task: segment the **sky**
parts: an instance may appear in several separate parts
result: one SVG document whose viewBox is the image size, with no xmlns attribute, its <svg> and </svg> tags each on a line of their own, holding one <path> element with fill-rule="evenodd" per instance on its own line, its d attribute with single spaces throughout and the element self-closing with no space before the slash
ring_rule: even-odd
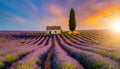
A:
<svg viewBox="0 0 120 69">
<path fill-rule="evenodd" d="M 77 25 L 76 29 L 78 30 L 87 29 L 105 29 L 109 28 L 110 19 L 111 20 L 116 18 L 120 18 L 120 0 L 0 0 L 0 30 L 24 30 L 39 31 L 44 31 L 46 30 L 46 26 L 52 26 L 54 25 L 61 26 L 63 30 L 69 30 L 68 24 L 69 18 L 69 13 L 71 8 L 74 8 L 75 12 Z"/>
</svg>

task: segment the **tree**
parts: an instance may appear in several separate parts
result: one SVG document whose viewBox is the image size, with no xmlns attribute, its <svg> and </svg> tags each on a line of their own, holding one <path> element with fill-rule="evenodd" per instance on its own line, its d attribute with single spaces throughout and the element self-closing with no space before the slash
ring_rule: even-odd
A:
<svg viewBox="0 0 120 69">
<path fill-rule="evenodd" d="M 76 27 L 76 22 L 75 13 L 73 8 L 72 7 L 70 11 L 69 22 L 69 28 L 71 32 L 72 30 L 72 34 L 75 29 Z"/>
</svg>

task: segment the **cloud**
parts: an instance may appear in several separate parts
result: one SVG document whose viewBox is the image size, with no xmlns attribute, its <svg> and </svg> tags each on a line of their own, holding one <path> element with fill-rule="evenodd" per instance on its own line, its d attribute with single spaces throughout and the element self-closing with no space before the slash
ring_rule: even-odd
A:
<svg viewBox="0 0 120 69">
<path fill-rule="evenodd" d="M 98 2 L 98 0 L 95 0 L 91 1 L 90 2 L 88 1 L 83 4 L 79 7 L 77 9 L 77 20 L 79 27 L 82 26 L 87 27 L 91 27 L 95 28 L 99 27 L 104 28 L 102 27 L 107 27 L 106 24 L 101 21 L 101 20 L 103 17 L 108 15 L 111 14 L 118 12 L 120 12 L 120 6 L 119 6 L 117 1 L 118 1 L 120 0 L 112 1 L 114 0 L 111 1 L 105 0 Z"/>
<path fill-rule="evenodd" d="M 33 4 L 32 2 L 28 1 L 28 5 L 35 11 L 38 11 L 38 7 Z"/>
<path fill-rule="evenodd" d="M 11 21 L 16 22 L 24 23 L 28 22 L 26 19 L 14 14 L 10 12 L 6 11 L 7 12 L 3 12 L 8 16 L 9 16 L 9 18 L 5 17 L 7 18 L 6 21 L 10 21 L 13 22 Z"/>
<path fill-rule="evenodd" d="M 18 22 L 24 23 L 28 22 L 26 20 L 18 16 L 13 17 L 16 18 L 14 20 Z"/>
<path fill-rule="evenodd" d="M 101 18 L 108 15 L 109 14 L 111 14 L 115 12 L 116 10 L 117 12 L 119 7 L 118 4 L 110 2 L 107 0 L 100 0 L 102 1 L 94 0 L 88 0 L 90 1 L 86 1 L 79 5 L 76 5 L 75 8 L 74 7 L 76 13 L 77 27 L 78 28 L 80 29 L 81 27 L 84 28 L 84 27 L 87 28 L 85 27 L 92 28 L 96 28 L 100 27 L 98 28 L 102 27 L 100 28 L 106 27 L 106 24 L 104 23 L 102 23 Z M 62 6 L 58 5 L 54 3 L 50 3 L 50 4 L 46 6 L 48 7 L 46 7 L 49 12 L 49 14 L 51 14 L 53 18 L 49 20 L 53 21 L 53 23 L 48 23 L 48 25 L 60 25 L 65 27 L 65 25 L 68 29 L 69 12 L 71 10 L 67 8 L 65 8 Z M 69 4 L 69 2 L 68 0 L 69 5 L 71 3 L 75 1 L 71 0 Z"/>
<path fill-rule="evenodd" d="M 70 4 L 74 2 L 74 0 L 66 0 L 67 4 Z"/>
<path fill-rule="evenodd" d="M 48 7 L 50 8 L 48 9 L 50 14 L 52 15 L 53 19 L 53 21 L 57 22 L 54 24 L 58 23 L 56 24 L 63 26 L 68 26 L 68 20 L 66 16 L 68 16 L 64 13 L 66 13 L 64 9 L 63 7 L 62 9 L 62 7 L 55 4 L 50 4 Z M 56 18 L 57 21 L 55 21 Z"/>
</svg>

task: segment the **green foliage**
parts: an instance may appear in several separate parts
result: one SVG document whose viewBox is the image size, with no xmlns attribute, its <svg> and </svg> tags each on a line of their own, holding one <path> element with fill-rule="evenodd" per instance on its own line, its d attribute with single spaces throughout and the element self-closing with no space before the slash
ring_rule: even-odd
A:
<svg viewBox="0 0 120 69">
<path fill-rule="evenodd" d="M 62 69 L 62 66 L 57 66 L 56 69 Z"/>
<path fill-rule="evenodd" d="M 26 51 L 22 53 L 18 53 L 19 58 L 21 58 L 25 56 L 25 55 L 29 53 L 29 52 Z"/>
<path fill-rule="evenodd" d="M 35 69 L 34 66 L 33 66 L 29 64 L 21 64 L 17 66 L 16 69 Z"/>
<path fill-rule="evenodd" d="M 76 21 L 74 9 L 72 8 L 70 12 L 69 23 L 69 29 L 73 32 L 75 30 L 76 26 Z"/>
<path fill-rule="evenodd" d="M 110 55 L 110 57 L 116 60 L 116 61 L 120 61 L 120 55 L 118 55 L 117 53 L 115 54 Z"/>
<path fill-rule="evenodd" d="M 10 55 L 6 55 L 5 57 L 9 62 L 13 62 L 17 60 L 16 59 L 14 56 Z"/>
<path fill-rule="evenodd" d="M 78 69 L 76 66 L 70 63 L 65 63 L 67 64 L 63 64 L 63 69 Z"/>
<path fill-rule="evenodd" d="M 0 63 L 0 69 L 4 67 L 4 64 L 1 60 Z"/>
<path fill-rule="evenodd" d="M 69 32 L 70 31 L 66 31 L 62 32 L 62 34 L 68 34 Z"/>
<path fill-rule="evenodd" d="M 70 63 L 64 63 L 66 64 L 62 64 L 62 66 L 58 66 L 57 69 L 78 69 L 76 66 Z"/>
<path fill-rule="evenodd" d="M 112 66 L 114 65 L 109 65 L 105 63 L 107 62 L 99 62 L 97 63 L 96 63 L 92 65 L 92 69 L 96 69 L 100 68 L 101 69 L 114 69 L 112 68 L 116 69 L 120 69 L 116 67 Z"/>
<path fill-rule="evenodd" d="M 99 62 L 100 63 L 96 63 L 92 65 L 92 69 L 96 69 L 101 67 L 104 66 L 105 63 Z"/>
</svg>

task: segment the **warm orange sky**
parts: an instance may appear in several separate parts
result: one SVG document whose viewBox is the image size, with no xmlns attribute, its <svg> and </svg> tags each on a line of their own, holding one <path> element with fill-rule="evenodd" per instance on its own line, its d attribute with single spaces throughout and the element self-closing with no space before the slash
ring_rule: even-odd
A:
<svg viewBox="0 0 120 69">
<path fill-rule="evenodd" d="M 45 30 L 47 24 L 48 25 L 61 25 L 64 30 L 68 30 L 68 26 L 69 14 L 71 8 L 74 8 L 76 14 L 77 28 L 78 30 L 83 29 L 100 29 L 109 28 L 110 22 L 113 19 L 120 18 L 120 0 L 51 0 L 28 0 L 30 1 L 24 0 L 20 0 L 19 2 L 14 0 L 8 1 L 10 0 L 0 0 L 0 30 Z"/>
</svg>

